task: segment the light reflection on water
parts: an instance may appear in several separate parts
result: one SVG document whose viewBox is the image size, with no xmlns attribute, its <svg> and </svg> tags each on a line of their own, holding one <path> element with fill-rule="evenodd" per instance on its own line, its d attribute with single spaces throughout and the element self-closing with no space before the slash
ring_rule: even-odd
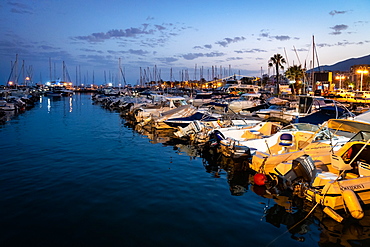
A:
<svg viewBox="0 0 370 247">
<path fill-rule="evenodd" d="M 128 127 L 118 113 L 108 111 L 91 103 L 90 95 L 78 94 L 60 99 L 42 98 L 39 106 L 14 119 L 0 129 L 2 161 L 0 165 L 2 190 L 0 195 L 2 227 L 0 246 L 267 246 L 282 246 L 318 246 L 319 241 L 333 243 L 335 239 L 327 240 L 332 231 L 337 230 L 331 222 L 327 223 L 330 227 L 320 231 L 318 221 L 310 218 L 295 232 L 287 232 L 288 226 L 300 219 L 303 213 L 287 214 L 283 205 L 287 204 L 265 194 L 249 185 L 250 174 L 242 170 L 239 163 L 225 158 L 206 157 L 191 145 L 170 143 L 164 133 L 144 133 Z M 300 242 L 292 238 L 292 233 L 298 237 L 304 237 L 306 241 Z M 361 225 L 363 232 L 368 232 L 365 223 L 356 223 Z M 344 230 L 348 239 L 350 230 Z M 363 234 L 357 238 L 366 239 Z"/>
</svg>

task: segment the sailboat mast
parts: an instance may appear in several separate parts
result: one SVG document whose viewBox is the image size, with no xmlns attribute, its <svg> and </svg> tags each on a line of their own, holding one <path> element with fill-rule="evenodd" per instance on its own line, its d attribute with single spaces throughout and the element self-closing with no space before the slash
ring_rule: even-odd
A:
<svg viewBox="0 0 370 247">
<path fill-rule="evenodd" d="M 316 88 L 314 77 L 314 71 L 315 65 L 314 67 L 315 62 L 314 64 L 315 58 L 315 49 L 314 34 L 312 37 L 313 44 L 312 42 L 313 46 L 312 48 L 313 50 L 313 54 L 312 69 L 312 73 L 311 75 L 312 79 L 311 77 L 312 81 L 312 89 L 313 91 L 317 89 Z"/>
</svg>

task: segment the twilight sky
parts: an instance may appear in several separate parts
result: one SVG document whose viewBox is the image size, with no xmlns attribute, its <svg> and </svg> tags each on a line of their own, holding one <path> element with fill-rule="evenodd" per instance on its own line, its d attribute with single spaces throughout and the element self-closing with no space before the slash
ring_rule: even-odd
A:
<svg viewBox="0 0 370 247">
<path fill-rule="evenodd" d="M 34 83 L 45 82 L 63 77 L 63 62 L 71 80 L 77 84 L 103 84 L 110 81 L 117 85 L 124 82 L 121 75 L 125 76 L 126 83 L 139 84 L 140 74 L 148 79 L 160 78 L 164 80 L 199 79 L 201 75 L 208 80 L 212 75 L 223 77 L 239 73 L 245 76 L 261 76 L 261 73 L 274 73 L 268 66 L 269 58 L 279 52 L 287 61 L 286 68 L 295 64 L 305 64 L 308 70 L 312 65 L 312 39 L 314 35 L 319 65 L 331 65 L 343 60 L 368 55 L 370 50 L 370 0 L 328 0 L 294 1 L 282 0 L 278 1 L 238 0 L 188 0 L 184 1 L 162 0 L 103 0 L 1 0 L 0 7 L 0 84 L 5 85 L 11 73 L 13 64 L 18 53 L 18 67 L 12 71 L 19 76 L 19 84 L 23 83 L 23 74 L 30 74 Z"/>
</svg>

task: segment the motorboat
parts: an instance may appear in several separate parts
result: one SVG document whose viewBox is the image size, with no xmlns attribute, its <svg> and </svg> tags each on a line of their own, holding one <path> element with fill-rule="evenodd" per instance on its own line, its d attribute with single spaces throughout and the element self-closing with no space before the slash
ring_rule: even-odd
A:
<svg viewBox="0 0 370 247">
<path fill-rule="evenodd" d="M 5 111 L 15 111 L 16 109 L 16 108 L 14 103 L 10 103 L 5 100 L 0 100 L 0 110 Z"/>
<path fill-rule="evenodd" d="M 257 93 L 243 93 L 238 99 L 230 101 L 228 104 L 228 106 L 229 110 L 236 113 L 240 112 L 244 109 L 251 108 L 261 104 L 261 94 Z"/>
<path fill-rule="evenodd" d="M 216 146 L 219 152 L 228 157 L 239 158 L 243 156 L 250 156 L 250 148 L 248 145 L 244 145 L 244 143 L 250 144 L 262 140 L 271 136 L 278 132 L 282 126 L 277 122 L 260 122 L 254 125 L 236 129 L 235 128 L 215 129 L 209 133 L 210 137 L 210 141 Z"/>
<path fill-rule="evenodd" d="M 263 119 L 276 118 L 284 120 L 290 122 L 299 116 L 297 109 L 292 107 L 288 107 L 284 105 L 270 105 L 269 107 L 265 109 L 261 109 L 255 112 L 255 114 L 259 117 Z"/>
<path fill-rule="evenodd" d="M 288 155 L 289 159 L 279 161 L 274 157 L 276 165 L 271 169 L 272 163 L 266 160 L 264 164 L 260 166 L 259 172 L 262 172 L 266 165 L 270 166 L 270 170 L 269 174 L 272 178 L 276 177 L 279 182 L 293 191 L 293 193 L 309 201 L 324 207 L 324 212 L 340 223 L 344 218 L 337 211 L 344 209 L 349 212 L 352 217 L 356 219 L 361 219 L 364 215 L 362 206 L 370 204 L 370 123 L 356 121 L 344 119 L 334 119 L 327 122 L 327 126 L 331 129 L 341 133 L 347 132 L 353 135 L 345 143 L 336 147 L 333 144 L 331 150 L 325 151 L 318 149 L 317 152 L 303 152 L 302 155 Z M 257 169 L 255 162 L 254 169 Z M 352 134 L 357 130 L 357 134 Z"/>
<path fill-rule="evenodd" d="M 185 98 L 184 97 L 176 96 L 166 96 L 168 97 L 158 96 L 156 97 L 152 95 L 151 97 L 153 102 L 149 103 L 140 104 L 132 109 L 134 113 L 135 118 L 137 123 L 143 122 L 147 122 L 151 119 L 154 118 L 158 118 L 162 116 L 166 112 L 174 109 L 180 107 L 184 108 L 188 108 L 188 104 Z"/>
<path fill-rule="evenodd" d="M 213 101 L 213 93 L 211 92 L 199 92 L 195 95 L 194 99 L 190 99 L 189 102 L 196 107 L 203 106 L 201 105 L 205 104 L 209 103 Z"/>
</svg>

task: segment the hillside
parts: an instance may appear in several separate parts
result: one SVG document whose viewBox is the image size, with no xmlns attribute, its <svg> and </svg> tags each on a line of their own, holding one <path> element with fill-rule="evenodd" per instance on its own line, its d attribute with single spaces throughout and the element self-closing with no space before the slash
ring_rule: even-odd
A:
<svg viewBox="0 0 370 247">
<path fill-rule="evenodd" d="M 370 55 L 367 55 L 362 57 L 356 58 L 351 58 L 337 63 L 332 65 L 326 65 L 320 66 L 320 68 L 321 71 L 341 71 L 345 72 L 346 71 L 350 71 L 350 67 L 354 65 L 365 64 L 370 64 Z M 315 71 L 318 71 L 319 69 L 319 68 L 315 67 Z"/>
</svg>

